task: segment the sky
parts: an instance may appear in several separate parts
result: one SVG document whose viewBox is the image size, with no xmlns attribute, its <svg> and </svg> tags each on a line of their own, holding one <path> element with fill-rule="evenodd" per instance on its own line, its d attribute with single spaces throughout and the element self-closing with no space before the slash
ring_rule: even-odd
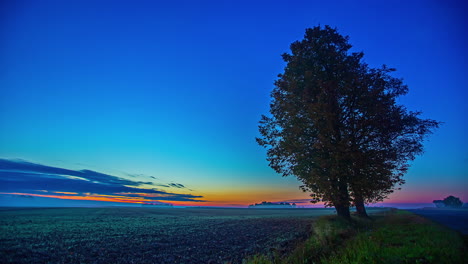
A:
<svg viewBox="0 0 468 264">
<path fill-rule="evenodd" d="M 0 3 L 0 196 L 0 206 L 43 205 L 67 206 L 139 204 L 143 202 L 168 203 L 184 206 L 242 206 L 263 201 L 279 202 L 292 201 L 308 206 L 309 195 L 299 189 L 300 183 L 293 177 L 282 177 L 268 167 L 265 150 L 256 143 L 260 115 L 268 113 L 272 85 L 285 66 L 280 55 L 289 51 L 290 43 L 302 39 L 306 28 L 322 25 L 336 27 L 341 34 L 349 36 L 353 51 L 364 51 L 364 62 L 375 68 L 384 64 L 397 69 L 395 77 L 403 78 L 409 89 L 409 94 L 399 100 L 411 110 L 423 111 L 422 117 L 445 122 L 425 143 L 425 153 L 413 162 L 401 190 L 391 195 L 387 203 L 427 203 L 453 195 L 468 203 L 468 149 L 467 130 L 468 99 L 467 5 L 462 1 L 119 1 L 59 1 L 7 0 Z"/>
</svg>

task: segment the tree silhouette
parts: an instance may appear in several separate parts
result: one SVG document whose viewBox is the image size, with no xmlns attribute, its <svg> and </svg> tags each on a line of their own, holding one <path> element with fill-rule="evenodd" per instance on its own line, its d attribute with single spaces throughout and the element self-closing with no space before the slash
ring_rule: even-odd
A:
<svg viewBox="0 0 468 264">
<path fill-rule="evenodd" d="M 303 183 L 302 190 L 312 192 L 313 202 L 324 201 L 326 206 L 334 206 L 339 216 L 350 218 L 349 207 L 355 205 L 359 214 L 366 216 L 364 203 L 383 200 L 393 190 L 395 186 L 404 182 L 402 178 L 408 167 L 408 162 L 423 151 L 422 141 L 439 123 L 432 120 L 425 120 L 418 118 L 419 112 L 408 112 L 404 106 L 397 105 L 395 99 L 399 96 L 406 94 L 408 89 L 400 80 L 389 75 L 394 70 L 384 66 L 380 69 L 374 69 L 362 62 L 363 52 L 350 53 L 348 39 L 329 26 L 307 29 L 303 40 L 291 44 L 291 54 L 283 54 L 283 58 L 287 65 L 277 81 L 271 95 L 270 116 L 262 116 L 259 127 L 261 137 L 256 141 L 267 149 L 267 160 L 273 169 L 284 176 L 294 175 Z"/>
<path fill-rule="evenodd" d="M 359 77 L 360 82 L 357 87 L 350 85 L 349 93 L 345 94 L 346 99 L 344 104 L 350 112 L 350 118 L 345 118 L 345 133 L 350 150 L 349 160 L 351 177 L 349 182 L 354 204 L 359 215 L 367 217 L 364 204 L 381 201 L 394 191 L 395 186 L 405 183 L 402 178 L 409 166 L 408 162 L 414 160 L 416 156 L 423 153 L 423 139 L 435 129 L 440 123 L 429 119 L 421 119 L 417 117 L 422 113 L 408 111 L 404 106 L 396 104 L 396 99 L 408 92 L 408 87 L 404 85 L 401 79 L 395 78 L 389 74 L 395 70 L 384 66 L 380 69 L 372 69 L 362 62 Z M 345 103 L 350 97 L 352 103 Z"/>
<path fill-rule="evenodd" d="M 447 196 L 443 201 L 446 207 L 462 207 L 463 203 L 458 197 L 451 196 Z"/>
</svg>

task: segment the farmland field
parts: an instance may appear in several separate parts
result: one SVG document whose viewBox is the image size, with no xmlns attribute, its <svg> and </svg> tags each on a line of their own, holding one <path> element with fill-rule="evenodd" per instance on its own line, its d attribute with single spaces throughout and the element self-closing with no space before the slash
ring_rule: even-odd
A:
<svg viewBox="0 0 468 264">
<path fill-rule="evenodd" d="M 419 209 L 407 210 L 427 218 L 444 225 L 448 227 L 458 231 L 465 235 L 468 235 L 468 209 L 464 208 L 427 208 L 423 209 Z"/>
<path fill-rule="evenodd" d="M 310 231 L 312 220 L 322 215 L 334 213 L 329 209 L 222 209 L 200 208 L 149 208 L 114 207 L 110 208 L 0 208 L 0 263 L 222 263 L 226 262 L 241 263 L 243 258 L 259 253 L 266 254 L 276 251 L 280 252 L 293 247 L 295 242 L 302 239 Z"/>
</svg>

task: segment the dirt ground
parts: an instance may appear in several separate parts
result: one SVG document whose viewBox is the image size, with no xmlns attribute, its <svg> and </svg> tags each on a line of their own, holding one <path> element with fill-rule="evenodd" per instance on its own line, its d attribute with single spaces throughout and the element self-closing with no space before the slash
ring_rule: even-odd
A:
<svg viewBox="0 0 468 264">
<path fill-rule="evenodd" d="M 244 258 L 252 255 L 286 251 L 310 232 L 313 220 L 322 215 L 333 214 L 333 210 L 327 209 L 191 209 L 137 208 L 35 208 L 26 209 L 0 208 L 0 263 L 181 263 L 241 263 Z"/>
</svg>

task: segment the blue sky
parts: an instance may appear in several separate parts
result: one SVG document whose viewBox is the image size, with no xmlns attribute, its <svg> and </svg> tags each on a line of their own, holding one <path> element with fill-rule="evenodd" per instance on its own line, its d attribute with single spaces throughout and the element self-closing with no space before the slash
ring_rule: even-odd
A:
<svg viewBox="0 0 468 264">
<path fill-rule="evenodd" d="M 258 119 L 269 110 L 269 93 L 284 64 L 280 55 L 288 50 L 290 43 L 303 37 L 305 28 L 327 24 L 337 28 L 342 35 L 349 35 L 354 51 L 364 51 L 366 62 L 375 67 L 385 64 L 398 70 L 394 76 L 403 77 L 411 92 L 400 101 L 411 110 L 422 110 L 423 117 L 445 122 L 426 143 L 426 153 L 417 159 L 406 176 L 407 182 L 402 191 L 393 195 L 391 200 L 399 202 L 429 202 L 452 194 L 468 201 L 468 175 L 467 106 L 467 30 L 466 4 L 462 1 L 250 1 L 3 1 L 1 5 L 0 82 L 0 157 L 6 159 L 20 159 L 39 164 L 73 170 L 87 169 L 123 178 L 135 175 L 138 181 L 147 181 L 154 176 L 163 184 L 175 182 L 189 187 L 184 194 L 204 197 L 208 204 L 244 204 L 269 200 L 276 201 L 308 198 L 298 188 L 299 183 L 293 178 L 282 178 L 268 167 L 263 149 L 256 144 Z"/>
</svg>

